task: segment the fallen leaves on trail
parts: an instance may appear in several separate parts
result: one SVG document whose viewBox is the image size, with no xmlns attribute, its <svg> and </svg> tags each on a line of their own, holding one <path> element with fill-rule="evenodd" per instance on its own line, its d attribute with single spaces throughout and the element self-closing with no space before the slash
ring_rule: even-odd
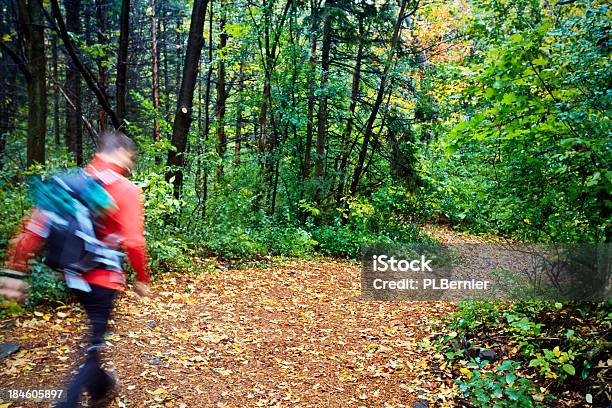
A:
<svg viewBox="0 0 612 408">
<path fill-rule="evenodd" d="M 360 299 L 360 266 L 336 261 L 293 261 L 267 268 L 219 269 L 199 275 L 167 275 L 153 285 L 153 297 L 141 299 L 128 292 L 118 298 L 111 334 L 107 337 L 106 361 L 116 369 L 122 382 L 121 393 L 112 406 L 190 407 L 199 406 L 223 407 L 252 406 L 371 406 L 402 407 L 422 399 L 445 398 L 456 391 L 449 380 L 429 371 L 427 351 L 417 346 L 426 335 L 431 320 L 450 312 L 452 305 L 432 302 L 365 302 Z M 83 314 L 77 306 L 52 311 L 40 311 L 0 323 L 4 338 L 21 343 L 25 349 L 0 362 L 1 386 L 37 385 L 49 387 L 60 386 L 78 361 L 80 344 L 84 338 Z"/>
</svg>

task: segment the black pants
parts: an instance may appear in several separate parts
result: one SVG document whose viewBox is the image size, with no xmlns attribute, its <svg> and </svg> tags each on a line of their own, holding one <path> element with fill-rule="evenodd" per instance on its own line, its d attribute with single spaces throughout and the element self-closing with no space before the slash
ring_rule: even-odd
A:
<svg viewBox="0 0 612 408">
<path fill-rule="evenodd" d="M 67 401 L 60 407 L 69 408 L 77 407 L 82 392 L 85 388 L 93 399 L 102 398 L 113 384 L 109 376 L 102 368 L 99 350 L 103 344 L 104 338 L 113 307 L 113 301 L 116 294 L 115 290 L 104 288 L 99 286 L 91 285 L 91 292 L 85 292 L 78 290 L 73 291 L 86 312 L 90 327 L 90 344 L 87 350 L 84 363 L 70 385 L 67 391 Z"/>
</svg>

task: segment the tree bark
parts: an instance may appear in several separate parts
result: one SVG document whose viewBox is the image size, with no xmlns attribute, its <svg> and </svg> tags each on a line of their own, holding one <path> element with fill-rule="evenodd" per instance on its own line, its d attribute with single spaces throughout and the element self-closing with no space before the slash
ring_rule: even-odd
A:
<svg viewBox="0 0 612 408">
<path fill-rule="evenodd" d="M 320 205 L 324 182 L 327 123 L 327 100 L 328 102 L 327 90 L 329 75 L 332 26 L 332 8 L 333 4 L 328 0 L 325 6 L 325 13 L 323 29 L 321 65 L 322 69 L 321 76 L 320 87 L 323 93 L 319 101 L 319 107 L 317 117 L 317 131 L 316 150 L 314 174 L 315 183 L 313 197 L 313 202 Z"/>
<path fill-rule="evenodd" d="M 24 34 L 29 75 L 29 79 L 27 79 L 28 111 L 27 154 L 27 166 L 37 163 L 45 164 L 45 144 L 47 109 L 45 40 L 44 35 L 43 13 L 40 3 L 36 0 L 19 0 L 20 16 Z"/>
<path fill-rule="evenodd" d="M 166 181 L 173 179 L 174 193 L 174 197 L 180 197 L 183 178 L 184 155 L 186 149 L 188 132 L 192 121 L 192 116 L 193 98 L 197 76 L 197 71 L 204 41 L 203 36 L 203 29 L 207 3 L 208 0 L 194 0 L 184 65 L 180 91 L 173 126 L 173 132 L 171 142 L 175 150 L 171 150 L 168 155 L 167 165 L 173 167 L 166 175 Z"/>
<path fill-rule="evenodd" d="M 81 99 L 81 80 L 80 75 L 74 61 L 69 59 L 66 70 L 66 92 L 72 102 L 73 106 L 66 105 L 66 132 L 65 137 L 68 150 L 74 155 L 78 166 L 83 165 L 82 134 L 82 125 L 81 118 L 82 114 Z M 78 37 L 81 31 L 80 22 L 80 14 L 81 0 L 64 0 L 64 5 L 66 12 L 66 27 L 69 32 Z"/>
<path fill-rule="evenodd" d="M 120 31 L 118 57 L 117 66 L 116 89 L 116 108 L 117 116 L 122 127 L 123 127 L 126 114 L 126 92 L 127 88 L 128 56 L 129 35 L 130 27 L 129 21 L 130 19 L 130 0 L 122 0 L 121 6 L 120 23 Z"/>
</svg>

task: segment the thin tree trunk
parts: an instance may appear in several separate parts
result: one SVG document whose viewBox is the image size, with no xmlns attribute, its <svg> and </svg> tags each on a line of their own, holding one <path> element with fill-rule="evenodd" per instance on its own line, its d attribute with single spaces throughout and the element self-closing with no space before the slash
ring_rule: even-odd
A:
<svg viewBox="0 0 612 408">
<path fill-rule="evenodd" d="M 17 100 L 12 98 L 15 97 L 13 88 L 17 83 L 17 74 L 19 71 L 15 70 L 11 65 L 5 64 L 0 74 L 0 158 L 5 153 L 7 137 L 14 128 L 14 123 Z M 5 160 L 0 160 L 0 172 L 5 164 Z M 29 78 L 30 73 L 26 70 L 27 74 L 24 78 Z"/>
<path fill-rule="evenodd" d="M 66 70 L 66 92 L 74 106 L 66 106 L 66 141 L 68 149 L 74 156 L 79 167 L 83 164 L 82 137 L 82 125 L 81 118 L 82 114 L 81 99 L 81 80 L 80 75 L 74 61 L 69 59 Z M 80 12 L 81 0 L 64 0 L 64 5 L 66 12 L 66 27 L 69 32 L 76 36 L 80 34 L 81 29 L 80 24 Z"/>
<path fill-rule="evenodd" d="M 395 25 L 389 52 L 381 79 L 375 102 L 366 124 L 364 132 L 364 137 L 359 154 L 357 164 L 354 171 L 350 188 L 351 195 L 355 195 L 357 191 L 361 175 L 363 171 L 363 167 L 367 153 L 369 142 L 371 138 L 374 124 L 384 97 L 389 73 L 393 64 L 395 53 L 399 40 L 399 35 L 402 22 L 406 17 L 405 12 L 406 10 L 407 0 L 402 0 L 397 20 Z M 418 5 L 417 1 L 412 13 L 416 12 Z"/>
<path fill-rule="evenodd" d="M 193 98 L 197 76 L 197 71 L 204 41 L 203 36 L 203 31 L 207 2 L 209 0 L 194 0 L 184 65 L 180 92 L 173 127 L 173 132 L 171 142 L 174 149 L 169 152 L 167 164 L 174 168 L 166 174 L 166 178 L 169 182 L 173 178 L 174 192 L 175 197 L 180 197 L 183 179 L 184 154 L 186 149 L 188 132 L 192 121 L 192 114 Z"/>
<path fill-rule="evenodd" d="M 351 145 L 350 141 L 354 123 L 354 116 L 360 93 L 361 71 L 361 66 L 363 57 L 364 45 L 364 37 L 363 22 L 360 16 L 359 27 L 358 47 L 352 79 L 351 98 L 351 102 L 349 108 L 347 123 L 342 136 L 342 147 L 341 160 L 339 170 L 339 179 L 336 194 L 336 203 L 340 204 L 344 195 L 345 182 L 349 156 L 351 151 Z"/>
<path fill-rule="evenodd" d="M 177 14 L 175 20 L 176 27 L 175 34 L 176 34 L 175 41 L 176 62 L 175 67 L 175 93 L 178 99 L 180 91 L 181 77 L 181 73 L 180 66 L 182 42 L 181 35 L 181 31 L 180 31 L 183 19 L 181 14 Z"/>
<path fill-rule="evenodd" d="M 20 13 L 26 45 L 26 56 L 28 64 L 29 76 L 26 80 L 27 84 L 28 104 L 27 160 L 27 166 L 37 163 L 44 164 L 45 160 L 45 146 L 47 103 L 46 80 L 46 61 L 43 16 L 43 12 L 39 2 L 35 0 L 19 0 Z"/>
<path fill-rule="evenodd" d="M 212 70 L 213 46 L 213 0 L 210 0 L 209 19 L 208 57 L 208 63 L 209 67 L 207 71 L 205 90 L 205 119 L 204 131 L 205 149 L 207 140 L 210 128 L 210 111 L 209 113 L 211 88 Z M 208 171 L 205 163 L 203 167 L 202 186 L 202 217 L 206 218 L 207 201 L 208 193 Z"/>
<path fill-rule="evenodd" d="M 60 126 L 59 97 L 60 92 L 56 89 L 54 92 L 54 110 L 53 117 L 54 139 L 55 146 L 59 148 L 61 144 Z M 52 38 L 52 63 L 53 81 L 59 84 L 58 63 L 57 41 L 55 35 Z"/>
<path fill-rule="evenodd" d="M 157 117 L 159 110 L 159 86 L 158 63 L 157 40 L 156 10 L 156 0 L 151 0 L 151 8 L 152 12 L 151 17 L 151 42 L 152 64 L 152 86 L 153 106 L 155 110 L 153 128 L 153 140 L 157 142 L 161 140 L 159 124 Z"/>
<path fill-rule="evenodd" d="M 244 77 L 244 68 L 245 64 L 244 59 L 241 59 L 239 69 L 239 86 L 237 108 L 236 121 L 235 144 L 235 151 L 234 162 L 236 166 L 240 165 L 241 144 L 243 121 L 244 121 L 243 114 L 243 107 Z"/>
<path fill-rule="evenodd" d="M 227 16 L 225 2 L 222 0 L 220 2 L 220 9 L 219 30 L 220 32 L 218 49 L 219 55 L 216 88 L 216 121 L 217 151 L 220 161 L 216 174 L 217 184 L 220 184 L 223 173 L 223 162 L 227 147 L 227 140 L 225 130 L 226 98 L 227 100 L 226 89 L 225 66 L 225 48 L 227 43 L 228 35 L 224 32 Z"/>
<path fill-rule="evenodd" d="M 327 90 L 329 74 L 332 27 L 331 28 L 332 18 L 331 11 L 332 5 L 330 0 L 328 0 L 325 6 L 325 14 L 323 28 L 322 50 L 321 61 L 322 71 L 320 84 L 323 94 L 320 98 L 317 119 L 317 131 L 316 150 L 314 174 L 315 184 L 313 200 L 317 205 L 321 203 L 323 189 L 325 168 L 327 121 L 327 100 L 328 102 Z"/>
<path fill-rule="evenodd" d="M 104 0 L 96 0 L 96 18 L 98 27 L 97 30 L 97 35 L 98 43 L 104 46 L 107 44 L 106 27 L 107 27 L 106 18 L 106 14 L 104 10 Z M 105 65 L 106 57 L 100 56 L 102 57 L 97 58 L 98 74 L 98 81 L 100 85 L 106 92 L 107 84 L 107 75 Z M 108 123 L 107 114 L 101 106 L 98 110 L 98 121 L 100 129 L 103 133 L 106 130 Z"/>
<path fill-rule="evenodd" d="M 310 74 L 308 87 L 307 112 L 307 119 L 306 140 L 304 164 L 303 168 L 302 181 L 304 182 L 310 178 L 311 154 L 313 137 L 314 121 L 315 92 L 316 80 L 317 52 L 317 38 L 316 34 L 317 26 L 317 9 L 316 0 L 311 0 L 311 43 Z"/>
<path fill-rule="evenodd" d="M 273 28 L 273 12 L 274 8 L 270 2 L 264 2 L 264 14 L 263 19 L 264 43 L 259 43 L 264 71 L 264 82 L 260 114 L 258 147 L 263 183 L 263 188 L 268 187 L 268 189 L 265 193 L 266 199 L 270 198 L 272 193 L 272 186 L 274 179 L 274 151 L 278 137 L 277 121 L 270 112 L 272 108 L 272 74 L 277 64 L 277 53 L 281 34 L 290 8 L 294 0 L 287 0 L 280 17 L 276 19 L 277 23 Z"/>
<path fill-rule="evenodd" d="M 130 0 L 122 0 L 121 6 L 120 23 L 120 30 L 119 45 L 117 67 L 116 90 L 116 109 L 117 115 L 122 127 L 124 126 L 124 122 L 126 115 L 126 96 L 127 86 L 128 60 L 128 51 L 130 27 Z"/>
<path fill-rule="evenodd" d="M 164 110 L 166 113 L 166 120 L 169 121 L 171 113 L 170 104 L 170 99 L 169 95 L 171 94 L 170 89 L 169 69 L 168 64 L 168 52 L 167 47 L 168 37 L 165 20 L 162 26 L 160 17 L 159 24 L 159 30 L 161 38 L 161 54 L 163 57 L 163 66 L 162 73 L 163 71 L 164 93 L 165 96 L 164 101 Z M 164 2 L 160 3 L 161 9 L 162 18 L 165 17 L 165 13 Z"/>
</svg>

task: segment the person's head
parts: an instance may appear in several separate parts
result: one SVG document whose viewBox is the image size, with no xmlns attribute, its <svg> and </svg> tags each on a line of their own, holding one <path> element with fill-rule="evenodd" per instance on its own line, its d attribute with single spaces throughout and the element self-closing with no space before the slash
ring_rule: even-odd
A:
<svg viewBox="0 0 612 408">
<path fill-rule="evenodd" d="M 99 136 L 98 141 L 97 154 L 107 161 L 117 165 L 125 169 L 127 173 L 131 173 L 137 156 L 137 150 L 135 142 L 125 134 L 119 131 L 105 131 Z"/>
</svg>

